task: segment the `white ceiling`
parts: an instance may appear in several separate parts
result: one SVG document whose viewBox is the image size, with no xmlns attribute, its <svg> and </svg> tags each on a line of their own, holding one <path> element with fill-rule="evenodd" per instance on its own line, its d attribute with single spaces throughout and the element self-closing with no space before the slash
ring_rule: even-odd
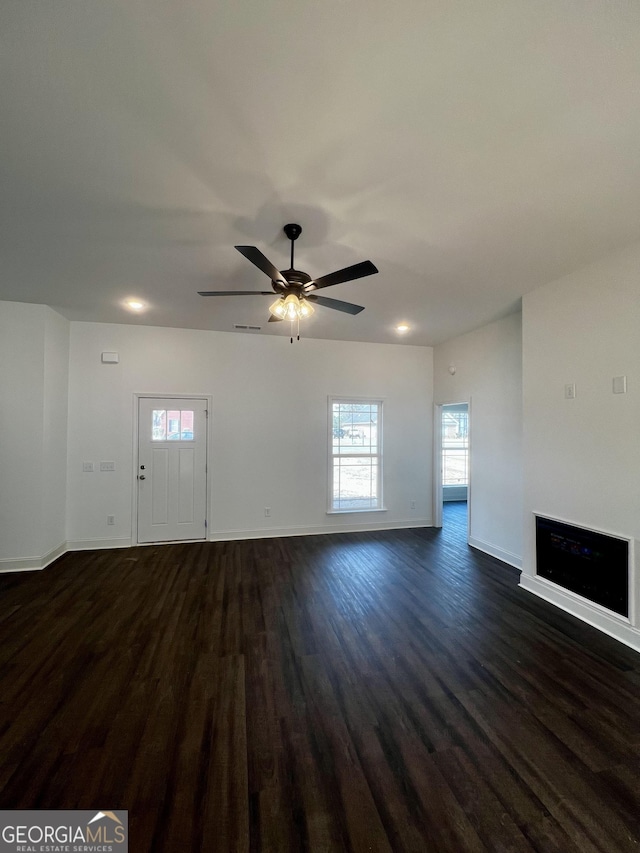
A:
<svg viewBox="0 0 640 853">
<path fill-rule="evenodd" d="M 369 258 L 380 274 L 334 287 L 322 294 L 367 306 L 355 317 L 320 308 L 304 326 L 303 336 L 396 343 L 395 324 L 406 320 L 412 327 L 404 343 L 432 345 L 517 310 L 522 293 L 640 238 L 640 4 L 621 0 L 393 0 L 10 0 L 0 6 L 0 213 L 0 299 L 49 304 L 68 318 L 233 331 L 234 323 L 262 325 L 264 333 L 287 335 L 288 324 L 267 324 L 268 297 L 198 297 L 197 290 L 269 289 L 269 279 L 232 248 L 235 244 L 257 245 L 281 270 L 289 266 L 289 245 L 281 229 L 292 220 L 304 226 L 296 247 L 296 266 L 315 277 Z M 120 304 L 133 294 L 149 304 L 145 314 L 133 317 Z"/>
</svg>

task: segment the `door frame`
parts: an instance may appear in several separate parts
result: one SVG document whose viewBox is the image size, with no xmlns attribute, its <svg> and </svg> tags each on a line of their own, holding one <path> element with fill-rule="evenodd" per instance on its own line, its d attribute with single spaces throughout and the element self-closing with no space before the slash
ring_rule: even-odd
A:
<svg viewBox="0 0 640 853">
<path fill-rule="evenodd" d="M 443 524 L 442 518 L 443 512 L 443 495 L 442 442 L 442 411 L 444 406 L 466 404 L 468 408 L 468 435 L 469 475 L 467 489 L 467 544 L 469 544 L 471 533 L 471 496 L 472 478 L 471 469 L 473 432 L 472 427 L 472 400 L 470 395 L 468 400 L 450 400 L 434 403 L 433 439 L 433 527 L 442 528 Z"/>
<path fill-rule="evenodd" d="M 206 522 L 205 541 L 210 541 L 211 523 L 211 483 L 209 475 L 211 471 L 212 421 L 213 396 L 209 394 L 187 393 L 174 393 L 162 392 L 158 393 L 140 392 L 133 392 L 133 427 L 132 478 L 131 482 L 132 496 L 131 506 L 132 510 L 131 526 L 132 536 L 132 546 L 144 547 L 149 544 L 159 544 L 157 543 L 138 543 L 138 491 L 137 479 L 139 464 L 139 401 L 146 398 L 163 399 L 175 399 L 188 400 L 192 399 L 205 400 L 207 410 L 205 474 L 206 480 Z"/>
</svg>

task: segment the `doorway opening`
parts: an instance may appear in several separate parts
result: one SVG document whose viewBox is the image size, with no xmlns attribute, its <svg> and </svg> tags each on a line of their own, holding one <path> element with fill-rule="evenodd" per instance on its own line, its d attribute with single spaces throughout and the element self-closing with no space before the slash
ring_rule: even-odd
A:
<svg viewBox="0 0 640 853">
<path fill-rule="evenodd" d="M 436 404 L 435 425 L 435 451 L 434 526 L 451 528 L 452 532 L 468 541 L 470 496 L 470 433 L 469 426 L 470 406 L 468 402 Z"/>
</svg>

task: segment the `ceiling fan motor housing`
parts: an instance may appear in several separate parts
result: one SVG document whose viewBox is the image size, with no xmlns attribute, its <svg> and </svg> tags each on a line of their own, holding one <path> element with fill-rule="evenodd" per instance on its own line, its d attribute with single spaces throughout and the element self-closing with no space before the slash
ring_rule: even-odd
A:
<svg viewBox="0 0 640 853">
<path fill-rule="evenodd" d="M 313 280 L 306 272 L 291 268 L 291 269 L 280 271 L 282 275 L 289 285 L 287 287 L 277 280 L 272 282 L 274 289 L 278 292 L 282 292 L 285 290 L 301 295 L 304 291 L 304 287 Z"/>
</svg>

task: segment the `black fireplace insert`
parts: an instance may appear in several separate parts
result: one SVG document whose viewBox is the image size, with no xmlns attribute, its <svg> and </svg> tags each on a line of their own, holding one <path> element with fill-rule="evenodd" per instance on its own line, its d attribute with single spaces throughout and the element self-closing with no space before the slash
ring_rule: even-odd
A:
<svg viewBox="0 0 640 853">
<path fill-rule="evenodd" d="M 618 614 L 628 617 L 629 599 L 628 561 L 629 543 L 624 539 L 536 515 L 536 574 Z"/>
</svg>

